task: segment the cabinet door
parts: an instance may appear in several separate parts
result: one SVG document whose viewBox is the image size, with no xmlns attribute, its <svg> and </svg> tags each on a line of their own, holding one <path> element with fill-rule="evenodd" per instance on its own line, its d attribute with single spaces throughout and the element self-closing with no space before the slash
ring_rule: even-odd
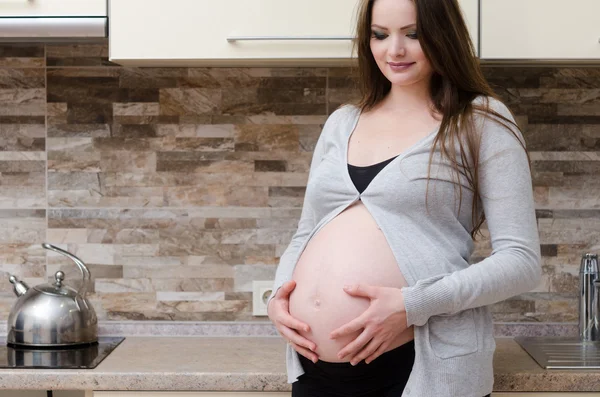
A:
<svg viewBox="0 0 600 397">
<path fill-rule="evenodd" d="M 107 16 L 107 7 L 106 0 L 29 0 L 0 0 L 0 14 L 2 17 L 37 16 L 91 16 Z"/>
<path fill-rule="evenodd" d="M 279 63 L 297 65 L 296 61 L 333 60 L 345 60 L 350 59 L 357 0 L 312 0 L 292 1 L 268 0 L 170 0 L 167 8 L 163 0 L 110 0 L 109 7 L 109 56 L 111 61 L 131 65 L 186 65 L 197 64 L 216 65 L 262 63 Z M 295 37 L 315 36 L 332 39 L 293 40 Z M 257 37 L 270 37 L 259 41 Z"/>
<path fill-rule="evenodd" d="M 264 0 L 170 0 L 167 7 L 163 0 L 109 0 L 109 59 L 116 63 L 135 66 L 190 66 L 197 65 L 234 66 L 283 65 L 288 66 L 317 65 L 321 66 L 347 64 L 353 59 L 352 46 L 359 0 L 306 0 L 298 1 Z M 477 29 L 477 0 L 460 0 L 464 6 L 471 29 Z"/>
<path fill-rule="evenodd" d="M 291 392 L 190 392 L 186 391 L 172 392 L 158 392 L 150 391 L 146 392 L 140 391 L 98 391 L 94 393 L 94 397 L 291 397 Z"/>
<path fill-rule="evenodd" d="M 600 0 L 572 0 L 567 2 L 559 0 L 481 0 L 481 59 L 600 59 Z"/>
<path fill-rule="evenodd" d="M 479 0 L 459 0 L 459 4 L 463 13 L 464 18 L 470 33 L 471 39 L 472 40 L 476 50 L 476 54 L 479 55 Z"/>
</svg>

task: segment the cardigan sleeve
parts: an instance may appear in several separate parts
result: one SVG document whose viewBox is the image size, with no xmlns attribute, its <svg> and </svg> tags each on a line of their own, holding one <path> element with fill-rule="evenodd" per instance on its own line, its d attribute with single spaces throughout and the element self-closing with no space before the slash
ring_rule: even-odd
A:
<svg viewBox="0 0 600 397">
<path fill-rule="evenodd" d="M 408 325 L 422 326 L 433 316 L 442 314 L 451 315 L 468 309 L 492 304 L 529 291 L 539 284 L 541 277 L 541 257 L 531 177 L 528 160 L 522 145 L 507 128 L 487 118 L 483 123 L 481 140 L 479 169 L 480 196 L 488 227 L 493 251 L 490 256 L 461 270 L 420 280 L 413 285 L 401 289 L 405 303 Z M 499 101 L 490 99 L 490 107 L 514 122 L 509 109 Z M 520 140 L 525 141 L 519 131 L 514 130 Z"/>
</svg>

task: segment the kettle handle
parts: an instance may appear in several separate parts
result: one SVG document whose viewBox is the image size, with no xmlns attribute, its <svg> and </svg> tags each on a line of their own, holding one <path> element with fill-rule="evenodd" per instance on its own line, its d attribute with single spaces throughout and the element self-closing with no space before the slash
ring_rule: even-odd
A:
<svg viewBox="0 0 600 397">
<path fill-rule="evenodd" d="M 43 243 L 42 246 L 44 248 L 58 253 L 68 257 L 78 266 L 82 273 L 82 278 L 83 282 L 82 285 L 78 291 L 78 293 L 84 300 L 86 295 L 90 279 L 91 279 L 89 270 L 83 262 L 78 258 L 72 254 L 60 248 L 53 245 L 47 243 Z"/>
</svg>

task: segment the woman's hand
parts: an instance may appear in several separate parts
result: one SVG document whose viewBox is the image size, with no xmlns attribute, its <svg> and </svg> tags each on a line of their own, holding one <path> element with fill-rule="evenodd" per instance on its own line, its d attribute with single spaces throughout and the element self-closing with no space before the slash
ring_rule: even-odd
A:
<svg viewBox="0 0 600 397">
<path fill-rule="evenodd" d="M 351 364 L 355 365 L 364 359 L 367 364 L 385 352 L 398 336 L 408 328 L 404 300 L 401 290 L 397 288 L 362 285 L 346 286 L 344 291 L 353 296 L 369 298 L 371 302 L 368 309 L 355 319 L 333 331 L 329 338 L 334 339 L 364 329 L 360 335 L 341 350 L 338 355 L 339 360 L 349 355 Z"/>
<path fill-rule="evenodd" d="M 316 349 L 316 344 L 301 336 L 296 330 L 302 330 L 307 332 L 311 329 L 308 325 L 292 317 L 289 312 L 289 296 L 296 285 L 295 281 L 288 281 L 282 285 L 268 305 L 267 310 L 268 316 L 275 325 L 280 334 L 299 354 L 316 363 L 318 356 L 314 352 Z"/>
</svg>

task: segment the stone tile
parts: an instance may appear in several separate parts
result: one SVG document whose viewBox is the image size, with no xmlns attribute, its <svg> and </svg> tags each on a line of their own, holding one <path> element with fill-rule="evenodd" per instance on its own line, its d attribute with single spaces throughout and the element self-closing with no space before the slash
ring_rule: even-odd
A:
<svg viewBox="0 0 600 397">
<path fill-rule="evenodd" d="M 125 265 L 123 272 L 125 278 L 136 278 L 145 277 L 153 279 L 162 279 L 164 278 L 171 279 L 175 273 L 181 278 L 204 278 L 208 279 L 219 278 L 232 278 L 234 273 L 233 268 L 228 265 L 206 265 L 200 266 L 175 266 L 153 265 L 139 266 L 141 265 Z"/>
<path fill-rule="evenodd" d="M 159 116 L 159 103 L 113 103 L 113 115 L 118 116 Z"/>
<path fill-rule="evenodd" d="M 6 243 L 0 241 L 0 266 L 6 283 L 0 283 L 0 293 L 14 297 L 12 289 L 12 284 L 8 283 L 8 278 L 11 274 L 31 285 L 36 285 L 45 282 L 45 265 L 46 259 L 45 254 L 46 250 L 41 247 L 41 240 L 33 244 L 29 243 L 19 243 L 11 239 Z M 22 216 L 8 220 L 21 220 L 25 225 L 29 222 Z M 11 216 L 4 211 L 0 216 Z M 14 303 L 14 299 L 12 299 L 11 307 Z"/>
<path fill-rule="evenodd" d="M 496 90 L 503 88 L 540 88 L 540 80 L 545 77 L 553 76 L 556 68 L 546 67 L 524 67 L 502 66 L 484 66 L 482 69 L 485 77 Z"/>
<path fill-rule="evenodd" d="M 2 68 L 0 71 L 0 89 L 13 89 L 18 88 L 22 89 L 45 88 L 45 71 L 41 68 Z"/>
<path fill-rule="evenodd" d="M 548 88 L 563 88 L 596 89 L 600 84 L 600 70 L 596 67 L 585 67 L 580 68 L 576 67 L 554 68 L 551 75 L 540 76 L 540 86 Z"/>
<path fill-rule="evenodd" d="M 210 114 L 220 112 L 221 108 L 222 94 L 221 90 L 205 88 L 165 88 L 160 90 L 160 115 L 199 115 Z"/>
<path fill-rule="evenodd" d="M 199 124 L 163 124 L 156 126 L 157 136 L 165 137 L 184 138 L 234 138 L 235 125 L 231 124 L 216 124 L 211 125 Z"/>
<path fill-rule="evenodd" d="M 40 244 L 44 241 L 46 229 L 45 214 L 45 210 L 11 209 L 0 209 L 0 216 L 2 226 L 0 229 L 0 243 L 5 244 L 13 243 L 24 244 Z"/>
<path fill-rule="evenodd" d="M 188 73 L 188 68 L 158 68 L 154 67 L 144 68 L 134 68 L 124 67 L 120 69 L 121 73 L 120 74 L 119 86 L 123 88 L 176 88 L 181 86 L 179 79 L 187 77 Z"/>
<path fill-rule="evenodd" d="M 600 161 L 553 161 L 547 160 L 545 161 L 533 161 L 532 165 L 537 171 L 550 172 L 559 172 L 565 174 L 592 174 L 590 175 L 598 174 L 600 170 Z"/>
<path fill-rule="evenodd" d="M 0 90 L 0 115 L 7 116 L 43 116 L 46 112 L 45 98 L 46 90 L 43 88 L 5 88 Z"/>
<path fill-rule="evenodd" d="M 225 292 L 221 291 L 217 292 L 178 292 L 164 291 L 160 291 L 156 293 L 157 301 L 165 302 L 186 301 L 221 301 L 225 300 Z"/>
<path fill-rule="evenodd" d="M 179 86 L 194 86 L 210 88 L 271 88 L 302 87 L 306 86 L 310 88 L 325 87 L 326 81 L 327 69 L 323 68 L 189 68 L 187 77 L 179 80 Z"/>
<path fill-rule="evenodd" d="M 110 137 L 111 133 L 110 125 L 106 124 L 71 124 L 61 123 L 56 125 L 48 124 L 48 137 Z"/>
<path fill-rule="evenodd" d="M 272 113 L 278 115 L 321 115 L 326 113 L 326 107 L 325 88 L 309 89 L 309 88 L 293 90 L 263 90 L 251 88 L 222 89 L 222 105 L 221 112 L 230 115 Z"/>
<path fill-rule="evenodd" d="M 0 67 L 18 68 L 25 67 L 41 67 L 45 66 L 44 49 L 44 45 L 31 43 L 2 43 L 0 46 Z"/>
<path fill-rule="evenodd" d="M 234 291 L 239 292 L 252 292 L 252 280 L 274 280 L 275 276 L 276 266 L 270 265 L 235 265 L 234 286 Z"/>
<path fill-rule="evenodd" d="M 118 66 L 118 65 L 108 61 L 108 40 L 100 44 L 64 44 L 46 45 L 46 58 L 47 66 L 51 67 L 64 66 Z"/>
<path fill-rule="evenodd" d="M 285 172 L 287 168 L 287 161 L 276 161 L 278 160 L 271 161 L 267 161 L 269 160 L 263 161 L 258 160 L 254 163 L 255 165 L 254 172 Z"/>
</svg>

